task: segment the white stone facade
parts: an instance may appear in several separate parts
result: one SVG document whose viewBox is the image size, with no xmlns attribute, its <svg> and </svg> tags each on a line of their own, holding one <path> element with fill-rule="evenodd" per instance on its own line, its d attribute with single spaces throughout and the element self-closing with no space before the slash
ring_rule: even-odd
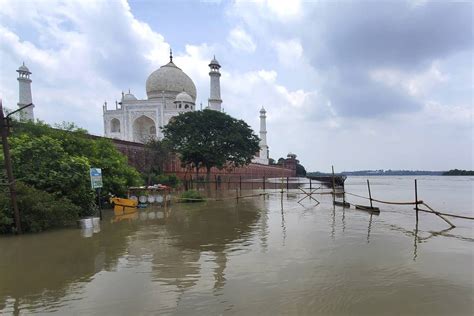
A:
<svg viewBox="0 0 474 316">
<path fill-rule="evenodd" d="M 260 144 L 260 150 L 258 156 L 256 156 L 253 160 L 253 162 L 268 165 L 269 163 L 269 148 L 267 144 L 267 140 L 266 135 L 267 135 L 266 124 L 266 111 L 263 107 L 260 111 Z"/>
<path fill-rule="evenodd" d="M 19 96 L 18 109 L 32 103 L 32 99 L 31 84 L 32 81 L 30 77 L 31 73 L 24 63 L 17 71 L 19 75 L 17 79 L 19 83 Z M 20 121 L 34 121 L 34 114 L 33 110 L 34 108 L 34 104 L 22 110 L 19 114 Z"/>
<path fill-rule="evenodd" d="M 148 99 L 138 100 L 130 91 L 126 94 L 122 93 L 121 101 L 116 103 L 113 109 L 109 109 L 106 101 L 103 106 L 104 133 L 106 137 L 136 142 L 144 143 L 151 139 L 163 139 L 161 128 L 169 122 L 171 118 L 181 113 L 197 110 L 195 104 L 197 93 L 193 81 L 179 68 L 174 64 L 170 52 L 170 62 L 153 72 L 146 81 L 146 90 Z M 220 65 L 214 57 L 209 66 L 210 86 L 209 109 L 221 111 L 222 102 L 220 90 Z M 265 110 L 260 110 L 260 151 L 254 161 L 263 164 L 268 164 L 268 148 L 266 139 Z"/>
</svg>

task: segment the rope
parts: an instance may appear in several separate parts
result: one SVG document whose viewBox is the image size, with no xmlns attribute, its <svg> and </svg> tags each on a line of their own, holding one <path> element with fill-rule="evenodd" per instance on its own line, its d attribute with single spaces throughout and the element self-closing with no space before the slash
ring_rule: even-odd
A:
<svg viewBox="0 0 474 316">
<path fill-rule="evenodd" d="M 474 217 L 470 217 L 466 216 L 452 214 L 446 213 L 444 213 L 436 211 L 428 205 L 426 203 L 422 202 L 421 204 L 427 207 L 431 212 L 436 214 L 437 215 L 441 215 L 448 216 L 452 217 L 465 219 L 474 220 Z M 420 211 L 425 211 L 426 213 L 426 210 L 422 210 Z"/>
</svg>

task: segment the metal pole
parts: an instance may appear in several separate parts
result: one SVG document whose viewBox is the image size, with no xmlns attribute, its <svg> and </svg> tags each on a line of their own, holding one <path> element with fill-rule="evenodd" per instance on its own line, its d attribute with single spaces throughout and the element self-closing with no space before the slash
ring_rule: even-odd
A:
<svg viewBox="0 0 474 316">
<path fill-rule="evenodd" d="M 333 193 L 332 191 L 333 199 L 333 206 L 335 203 L 336 194 L 335 191 L 335 179 L 334 168 L 332 165 L 332 185 Z"/>
<path fill-rule="evenodd" d="M 289 177 L 286 178 L 286 183 L 287 191 L 288 193 L 289 187 Z"/>
<path fill-rule="evenodd" d="M 373 208 L 372 201 L 370 186 L 369 180 L 367 179 L 368 190 L 369 194 L 370 204 L 371 208 Z"/>
<path fill-rule="evenodd" d="M 240 174 L 239 179 L 239 188 L 241 192 L 242 189 L 242 177 Z"/>
<path fill-rule="evenodd" d="M 419 214 L 418 203 L 417 186 L 417 179 L 415 179 L 415 201 L 416 205 L 415 203 L 416 215 L 416 222 L 418 226 Z"/>
<path fill-rule="evenodd" d="M 265 191 L 265 183 L 266 181 L 265 176 L 263 176 L 263 191 Z"/>
<path fill-rule="evenodd" d="M 8 140 L 8 119 L 5 119 L 3 111 L 2 101 L 0 98 L 0 124 L 2 143 L 3 147 L 4 159 L 5 167 L 7 175 L 11 201 L 14 213 L 16 232 L 18 234 L 22 234 L 21 222 L 20 217 L 20 212 L 18 208 L 16 192 L 16 187 L 15 180 L 13 174 L 10 154 Z"/>
<path fill-rule="evenodd" d="M 101 189 L 99 188 L 97 188 L 98 203 L 99 211 L 99 216 L 101 221 L 103 219 L 101 205 L 101 200 L 100 195 Z"/>
<path fill-rule="evenodd" d="M 310 190 L 312 190 L 312 182 L 311 177 L 309 180 Z"/>
</svg>

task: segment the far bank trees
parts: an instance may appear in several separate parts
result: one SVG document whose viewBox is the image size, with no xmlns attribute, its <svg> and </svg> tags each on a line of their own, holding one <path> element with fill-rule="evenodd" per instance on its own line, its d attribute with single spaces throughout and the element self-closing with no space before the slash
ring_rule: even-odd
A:
<svg viewBox="0 0 474 316">
<path fill-rule="evenodd" d="M 238 120 L 224 113 L 207 109 L 202 111 L 188 112 L 173 118 L 163 129 L 165 140 L 171 146 L 172 150 L 178 153 L 183 164 L 191 167 L 195 167 L 197 175 L 201 167 L 206 169 L 207 177 L 209 180 L 210 172 L 212 167 L 222 168 L 227 165 L 240 166 L 249 164 L 251 160 L 259 150 L 259 138 L 255 135 L 250 127 L 242 120 Z"/>
</svg>

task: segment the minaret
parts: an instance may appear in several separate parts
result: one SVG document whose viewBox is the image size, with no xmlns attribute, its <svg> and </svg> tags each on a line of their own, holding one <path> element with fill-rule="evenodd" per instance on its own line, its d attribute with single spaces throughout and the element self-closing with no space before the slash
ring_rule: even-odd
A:
<svg viewBox="0 0 474 316">
<path fill-rule="evenodd" d="M 208 105 L 209 109 L 215 110 L 217 111 L 221 111 L 221 105 L 222 103 L 220 91 L 220 78 L 221 74 L 220 74 L 219 70 L 221 66 L 215 58 L 215 55 L 213 59 L 209 64 L 210 70 L 209 74 L 210 76 L 210 97 L 208 101 Z"/>
<path fill-rule="evenodd" d="M 269 150 L 268 148 L 266 134 L 267 136 L 266 123 L 266 112 L 264 108 L 262 107 L 260 111 L 260 153 L 259 157 L 262 164 L 268 164 L 269 162 Z"/>
<path fill-rule="evenodd" d="M 19 75 L 17 79 L 19 82 L 19 97 L 18 108 L 22 107 L 32 103 L 31 83 L 32 81 L 30 78 L 31 73 L 24 63 L 21 65 L 17 71 Z M 34 105 L 28 107 L 20 112 L 20 121 L 34 121 L 34 116 L 33 111 Z"/>
</svg>

